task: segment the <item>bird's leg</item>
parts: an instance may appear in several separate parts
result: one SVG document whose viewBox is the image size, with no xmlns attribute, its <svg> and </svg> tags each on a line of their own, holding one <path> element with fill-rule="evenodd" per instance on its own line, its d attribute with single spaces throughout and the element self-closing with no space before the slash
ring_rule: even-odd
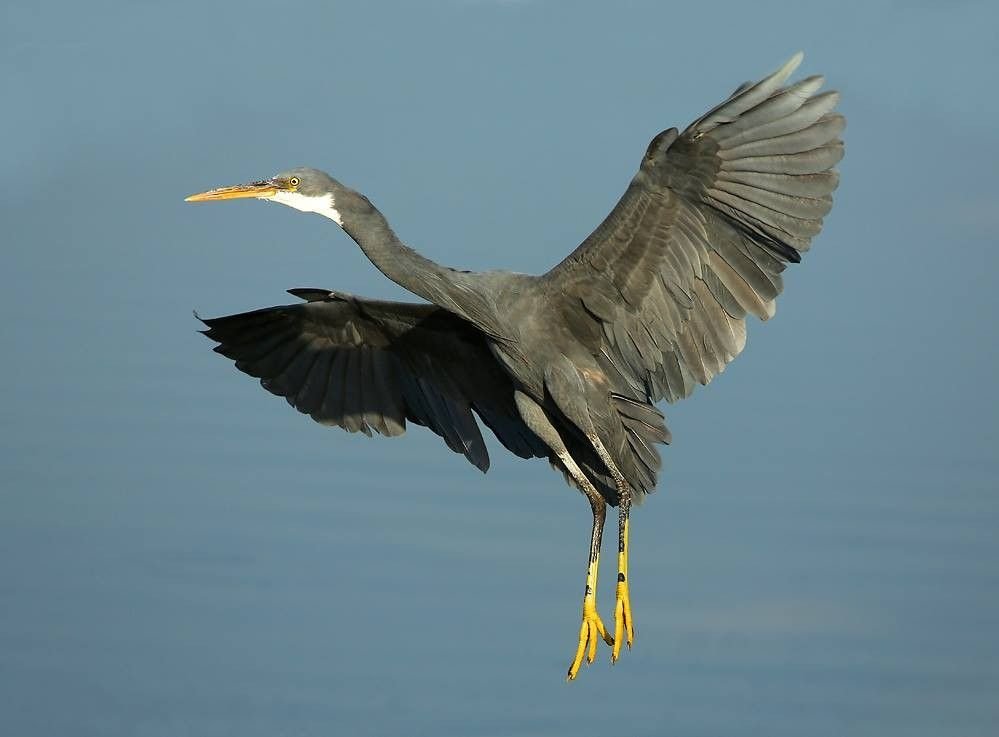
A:
<svg viewBox="0 0 999 737">
<path fill-rule="evenodd" d="M 615 618 L 615 640 L 611 656 L 612 662 L 616 662 L 620 653 L 622 642 L 625 638 L 630 649 L 634 640 L 634 630 L 631 610 L 628 571 L 629 524 L 631 500 L 631 489 L 625 484 L 623 489 L 619 489 L 620 497 L 618 515 L 618 531 L 619 535 L 618 550 L 618 569 L 616 591 Z"/>
<path fill-rule="evenodd" d="M 614 643 L 611 658 L 613 664 L 618 659 L 624 640 L 631 649 L 634 639 L 634 629 L 631 609 L 628 570 L 629 520 L 632 498 L 632 489 L 616 465 L 600 439 L 593 434 L 589 438 L 598 455 L 613 477 L 617 488 L 619 500 L 619 513 L 618 573 L 616 591 Z"/>
<path fill-rule="evenodd" d="M 529 428 L 551 448 L 578 487 L 586 496 L 590 503 L 593 516 L 586 581 L 583 600 L 582 619 L 575 656 L 568 670 L 567 679 L 574 680 L 585 656 L 591 664 L 595 658 L 598 636 L 610 646 L 614 643 L 596 610 L 596 595 L 600 548 L 606 513 L 606 502 L 572 457 L 557 430 L 551 423 L 541 406 L 524 393 L 515 390 L 514 397 L 519 413 Z"/>
<path fill-rule="evenodd" d="M 601 496 L 593 489 L 594 495 L 586 492 L 591 504 L 593 516 L 587 574 L 582 607 L 582 619 L 576 652 L 567 674 L 568 681 L 575 679 L 585 654 L 588 663 L 592 663 L 595 658 L 598 637 L 602 638 L 609 645 L 613 645 L 614 641 L 607 631 L 596 609 L 596 594 L 601 541 L 606 512 L 606 504 Z"/>
</svg>

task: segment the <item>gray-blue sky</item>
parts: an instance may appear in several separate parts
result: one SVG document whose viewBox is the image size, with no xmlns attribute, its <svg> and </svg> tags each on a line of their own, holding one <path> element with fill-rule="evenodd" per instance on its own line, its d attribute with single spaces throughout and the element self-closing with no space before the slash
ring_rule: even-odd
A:
<svg viewBox="0 0 999 737">
<path fill-rule="evenodd" d="M 999 357 L 994 326 L 998 188 L 995 4 L 865 3 L 440 2 L 436 3 L 6 3 L 0 23 L 2 281 L 0 477 L 0 732 L 24 735 L 610 734 L 986 735 L 999 719 L 997 428 Z M 513 461 L 494 448 L 492 472 L 484 477 L 419 428 L 400 440 L 372 440 L 314 426 L 210 352 L 190 313 L 218 314 L 283 302 L 286 287 L 326 286 L 371 296 L 401 296 L 329 222 L 256 203 L 195 207 L 181 203 L 187 193 L 308 163 L 369 194 L 408 242 L 451 266 L 542 271 L 578 243 L 616 201 L 654 132 L 688 122 L 742 81 L 769 71 L 800 47 L 807 53 L 802 73 L 826 73 L 849 119 L 842 184 L 825 230 L 801 266 L 791 269 L 773 322 L 751 325 L 747 351 L 709 387 L 667 411 L 674 436 L 659 494 L 636 513 L 633 558 L 637 648 L 612 670 L 605 657 L 570 687 L 561 682 L 577 626 L 589 510 L 544 464 Z"/>
</svg>

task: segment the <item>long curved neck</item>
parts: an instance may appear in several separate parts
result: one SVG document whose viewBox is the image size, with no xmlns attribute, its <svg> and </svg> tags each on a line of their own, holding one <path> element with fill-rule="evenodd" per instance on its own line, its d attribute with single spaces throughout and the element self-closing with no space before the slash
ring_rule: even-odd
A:
<svg viewBox="0 0 999 737">
<path fill-rule="evenodd" d="M 313 212 L 332 220 L 344 229 L 359 246 L 372 263 L 384 274 L 399 285 L 433 303 L 447 307 L 454 301 L 447 297 L 448 289 L 456 272 L 445 268 L 422 256 L 404 244 L 395 234 L 382 214 L 362 195 L 350 189 L 339 187 L 333 191 L 317 195 L 307 195 L 296 192 L 279 191 L 269 198 L 303 212 Z"/>
<path fill-rule="evenodd" d="M 338 186 L 331 191 L 314 195 L 280 190 L 267 198 L 300 211 L 315 213 L 334 221 L 355 240 L 372 263 L 386 276 L 401 286 L 431 302 L 447 307 L 454 301 L 447 296 L 452 291 L 447 288 L 454 282 L 457 272 L 445 268 L 422 256 L 404 244 L 395 234 L 384 217 L 365 196 L 344 187 Z"/>
<path fill-rule="evenodd" d="M 501 338 L 501 331 L 495 307 L 476 279 L 477 275 L 444 267 L 419 254 L 398 238 L 383 215 L 362 195 L 351 192 L 349 196 L 358 198 L 349 209 L 344 208 L 343 215 L 335 209 L 329 214 L 323 213 L 337 221 L 346 232 L 352 237 L 372 263 L 388 278 L 413 293 L 464 318 L 488 334 Z"/>
<path fill-rule="evenodd" d="M 387 277 L 404 288 L 430 302 L 459 315 L 493 337 L 503 337 L 496 309 L 478 275 L 446 268 L 417 253 L 398 238 L 384 217 L 366 197 L 348 188 L 337 186 L 333 191 L 318 195 L 278 192 L 269 198 L 298 210 L 320 214 L 336 222 L 359 246 L 372 263 Z"/>
<path fill-rule="evenodd" d="M 454 307 L 451 295 L 455 272 L 440 265 L 421 255 L 401 241 L 391 228 L 382 214 L 372 206 L 369 211 L 361 214 L 352 214 L 342 222 L 342 227 L 360 247 L 369 260 L 388 278 L 413 293 L 433 303 L 449 308 Z"/>
</svg>

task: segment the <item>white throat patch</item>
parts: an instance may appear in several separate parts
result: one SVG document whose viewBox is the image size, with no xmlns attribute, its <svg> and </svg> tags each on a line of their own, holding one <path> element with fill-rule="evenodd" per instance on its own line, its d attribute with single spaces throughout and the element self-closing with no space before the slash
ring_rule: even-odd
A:
<svg viewBox="0 0 999 737">
<path fill-rule="evenodd" d="M 342 227 L 343 223 L 341 215 L 335 207 L 334 199 L 332 193 L 319 196 L 308 196 L 296 192 L 278 191 L 272 196 L 264 199 L 286 205 L 303 212 L 310 212 L 319 214 L 332 220 Z"/>
</svg>

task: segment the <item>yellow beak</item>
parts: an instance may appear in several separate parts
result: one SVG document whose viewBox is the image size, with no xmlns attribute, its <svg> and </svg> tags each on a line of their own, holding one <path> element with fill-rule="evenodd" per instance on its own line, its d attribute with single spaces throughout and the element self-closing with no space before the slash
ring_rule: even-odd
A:
<svg viewBox="0 0 999 737">
<path fill-rule="evenodd" d="M 218 188 L 189 196 L 185 198 L 185 202 L 193 202 L 216 201 L 244 198 L 268 198 L 276 194 L 279 188 L 276 182 L 270 181 L 261 181 L 252 183 Z"/>
</svg>

